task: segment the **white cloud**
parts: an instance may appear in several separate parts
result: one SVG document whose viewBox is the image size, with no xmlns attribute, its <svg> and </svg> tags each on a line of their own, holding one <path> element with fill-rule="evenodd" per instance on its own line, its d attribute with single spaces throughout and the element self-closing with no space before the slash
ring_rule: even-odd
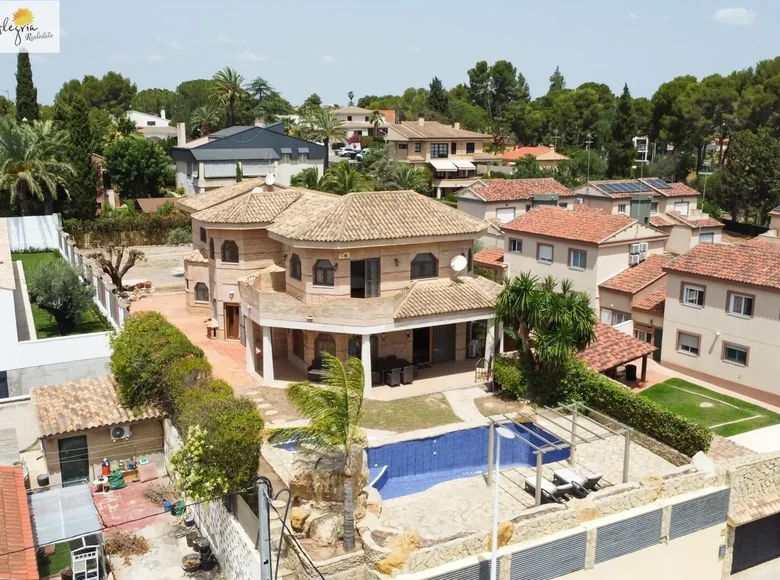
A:
<svg viewBox="0 0 780 580">
<path fill-rule="evenodd" d="M 131 57 L 127 54 L 125 53 L 121 53 L 115 52 L 110 55 L 112 59 L 113 60 L 118 62 L 127 63 L 131 62 L 132 61 Z"/>
<path fill-rule="evenodd" d="M 323 62 L 329 64 L 335 62 L 335 60 L 332 56 L 326 55 L 324 56 L 323 57 Z"/>
<path fill-rule="evenodd" d="M 250 61 L 259 62 L 267 60 L 267 56 L 262 56 L 246 50 L 244 50 L 237 55 L 237 58 L 242 61 Z"/>
<path fill-rule="evenodd" d="M 147 61 L 151 63 L 157 63 L 162 62 L 165 60 L 163 56 L 158 54 L 154 54 L 156 55 L 151 55 L 147 57 Z"/>
<path fill-rule="evenodd" d="M 230 44 L 230 45 L 234 44 L 234 41 L 230 38 L 222 34 L 218 35 L 214 42 L 218 44 Z"/>
<path fill-rule="evenodd" d="M 717 11 L 713 14 L 712 18 L 716 21 L 724 25 L 731 26 L 749 26 L 755 23 L 757 14 L 754 10 L 743 8 L 725 8 Z"/>
<path fill-rule="evenodd" d="M 640 18 L 638 14 L 634 12 L 632 12 L 628 14 L 628 18 L 631 20 L 637 20 Z"/>
</svg>

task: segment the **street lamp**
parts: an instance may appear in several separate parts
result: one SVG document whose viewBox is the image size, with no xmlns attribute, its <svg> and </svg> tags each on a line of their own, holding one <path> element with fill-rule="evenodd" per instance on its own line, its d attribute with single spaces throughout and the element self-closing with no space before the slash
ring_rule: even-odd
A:
<svg viewBox="0 0 780 580">
<path fill-rule="evenodd" d="M 494 431 L 499 435 L 496 441 L 496 454 L 495 465 L 494 488 L 494 506 L 491 553 L 491 567 L 490 580 L 496 580 L 497 576 L 497 553 L 499 504 L 500 450 L 502 438 L 511 439 L 517 438 L 514 432 L 502 426 L 497 426 Z"/>
<path fill-rule="evenodd" d="M 590 179 L 590 147 L 593 142 L 592 135 L 591 133 L 588 133 L 586 142 L 587 150 L 587 164 L 586 193 L 590 194 L 589 193 Z"/>
</svg>

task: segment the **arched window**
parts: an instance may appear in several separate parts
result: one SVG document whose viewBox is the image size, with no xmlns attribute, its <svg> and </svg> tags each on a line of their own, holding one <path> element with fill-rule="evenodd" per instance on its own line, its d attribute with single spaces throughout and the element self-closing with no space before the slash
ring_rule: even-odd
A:
<svg viewBox="0 0 780 580">
<path fill-rule="evenodd" d="M 214 241 L 213 238 L 210 238 L 209 243 L 209 258 L 213 260 L 215 257 Z"/>
<path fill-rule="evenodd" d="M 207 285 L 202 282 L 198 282 L 195 286 L 195 302 L 209 302 L 209 290 Z"/>
<path fill-rule="evenodd" d="M 332 335 L 327 333 L 322 333 L 317 335 L 315 342 L 315 358 L 321 358 L 323 353 L 328 353 L 336 357 L 336 342 Z"/>
<path fill-rule="evenodd" d="M 438 276 L 438 260 L 432 253 L 422 253 L 415 256 L 411 263 L 411 270 L 410 275 L 411 279 L 429 278 Z"/>
<path fill-rule="evenodd" d="M 223 242 L 221 249 L 221 256 L 222 262 L 229 263 L 239 263 L 239 251 L 236 242 L 231 240 L 227 240 Z"/>
<path fill-rule="evenodd" d="M 290 276 L 292 279 L 300 281 L 302 279 L 301 258 L 296 254 L 292 254 L 289 267 L 290 271 Z"/>
<path fill-rule="evenodd" d="M 304 356 L 304 335 L 302 330 L 298 329 L 293 329 L 292 333 L 293 353 L 297 357 L 303 360 Z"/>
<path fill-rule="evenodd" d="M 314 285 L 321 286 L 335 286 L 335 269 L 332 263 L 326 259 L 320 259 L 315 262 L 314 269 Z"/>
</svg>

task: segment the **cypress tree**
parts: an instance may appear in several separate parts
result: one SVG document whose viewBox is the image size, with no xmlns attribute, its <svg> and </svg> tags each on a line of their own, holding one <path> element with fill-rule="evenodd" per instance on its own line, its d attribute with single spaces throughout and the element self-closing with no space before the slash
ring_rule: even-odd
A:
<svg viewBox="0 0 780 580">
<path fill-rule="evenodd" d="M 438 77 L 434 77 L 430 84 L 430 88 L 427 100 L 428 107 L 435 112 L 445 115 L 449 113 L 449 108 L 448 95 L 441 81 Z"/>
<path fill-rule="evenodd" d="M 635 157 L 635 151 L 632 140 L 636 135 L 636 121 L 633 106 L 633 100 L 626 84 L 619 99 L 612 127 L 612 138 L 608 148 L 608 167 L 607 172 L 610 177 L 630 177 L 632 167 Z"/>
<path fill-rule="evenodd" d="M 39 107 L 37 99 L 37 90 L 34 85 L 29 54 L 25 52 L 20 52 L 17 57 L 16 88 L 16 110 L 17 120 L 21 121 L 26 118 L 30 122 L 39 119 Z"/>
<path fill-rule="evenodd" d="M 69 197 L 67 216 L 83 219 L 95 219 L 97 204 L 97 169 L 92 162 L 92 155 L 94 147 L 93 137 L 88 118 L 89 108 L 85 99 L 79 94 L 68 107 L 65 128 L 69 136 L 70 144 L 66 153 L 68 160 L 72 165 L 75 171 L 75 176 L 68 187 Z"/>
</svg>

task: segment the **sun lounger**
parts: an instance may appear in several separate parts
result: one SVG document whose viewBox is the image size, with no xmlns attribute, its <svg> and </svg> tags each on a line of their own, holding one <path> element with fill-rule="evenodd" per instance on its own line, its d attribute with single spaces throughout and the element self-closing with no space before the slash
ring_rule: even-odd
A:
<svg viewBox="0 0 780 580">
<path fill-rule="evenodd" d="M 554 471 L 554 482 L 562 484 L 568 484 L 572 485 L 579 495 L 586 496 L 588 492 L 594 490 L 603 476 L 600 474 L 595 474 L 587 476 L 583 476 L 569 468 L 563 468 Z"/>
<path fill-rule="evenodd" d="M 560 503 L 559 501 L 560 497 L 570 494 L 575 488 L 570 484 L 556 485 L 548 480 L 543 478 L 541 479 L 541 494 L 543 498 L 553 502 Z M 526 490 L 535 496 L 536 488 L 536 482 L 535 477 L 526 479 L 525 484 Z"/>
</svg>

